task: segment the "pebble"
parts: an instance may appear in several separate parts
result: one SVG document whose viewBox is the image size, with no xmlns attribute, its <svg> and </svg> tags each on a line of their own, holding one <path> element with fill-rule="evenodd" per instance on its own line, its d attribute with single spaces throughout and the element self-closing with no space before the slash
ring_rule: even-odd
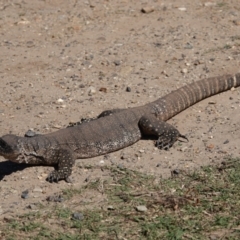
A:
<svg viewBox="0 0 240 240">
<path fill-rule="evenodd" d="M 188 69 L 184 68 L 180 71 L 185 74 L 188 72 Z"/>
<path fill-rule="evenodd" d="M 24 137 L 32 137 L 38 134 L 35 133 L 37 132 L 32 131 L 34 130 L 29 129 L 24 135 Z"/>
<path fill-rule="evenodd" d="M 123 164 L 118 164 L 117 167 L 118 168 L 124 170 L 122 169 L 126 169 L 125 168 Z"/>
<path fill-rule="evenodd" d="M 179 169 L 175 169 L 171 172 L 175 175 L 176 175 L 180 174 L 180 170 Z"/>
<path fill-rule="evenodd" d="M 107 206 L 107 210 L 114 210 L 115 209 L 112 205 L 108 205 L 110 206 Z"/>
<path fill-rule="evenodd" d="M 30 21 L 26 20 L 22 20 L 22 21 L 17 22 L 17 25 L 21 25 L 19 24 L 25 25 L 30 24 Z"/>
<path fill-rule="evenodd" d="M 212 150 L 215 146 L 212 144 L 210 144 L 206 146 L 208 150 Z"/>
<path fill-rule="evenodd" d="M 240 26 L 240 20 L 233 20 L 233 22 L 236 26 Z"/>
<path fill-rule="evenodd" d="M 200 64 L 201 64 L 200 60 L 196 59 L 197 60 L 194 60 L 193 64 L 196 66 Z"/>
<path fill-rule="evenodd" d="M 179 150 L 183 152 L 188 149 L 187 148 L 187 147 L 183 147 Z"/>
<path fill-rule="evenodd" d="M 143 7 L 141 10 L 142 13 L 150 13 L 154 11 L 154 7 L 148 6 L 147 7 Z"/>
<path fill-rule="evenodd" d="M 143 205 L 140 205 L 136 207 L 136 210 L 140 212 L 146 212 L 147 211 L 147 207 Z"/>
<path fill-rule="evenodd" d="M 189 43 L 187 43 L 184 48 L 187 49 L 193 49 L 193 46 Z"/>
<path fill-rule="evenodd" d="M 72 214 L 72 219 L 75 220 L 80 220 L 80 221 L 84 219 L 84 215 L 81 213 L 76 212 Z"/>
<path fill-rule="evenodd" d="M 89 96 L 91 96 L 96 93 L 96 89 L 94 87 L 90 86 L 87 90 Z"/>
<path fill-rule="evenodd" d="M 131 88 L 129 87 L 127 87 L 126 90 L 127 92 L 131 92 Z"/>
<path fill-rule="evenodd" d="M 209 101 L 208 104 L 216 104 L 216 101 Z"/>
<path fill-rule="evenodd" d="M 222 143 L 224 144 L 228 144 L 229 142 L 229 140 L 226 140 Z"/>
<path fill-rule="evenodd" d="M 182 11 L 186 11 L 187 9 L 184 7 L 179 7 L 178 10 Z"/>
<path fill-rule="evenodd" d="M 48 196 L 46 199 L 47 201 L 52 202 L 63 202 L 64 200 L 64 198 L 60 195 L 54 195 L 52 196 Z"/>
<path fill-rule="evenodd" d="M 29 190 L 26 190 L 22 192 L 21 197 L 21 198 L 26 199 L 29 197 Z"/>
<path fill-rule="evenodd" d="M 216 3 L 214 2 L 207 2 L 203 4 L 205 5 L 203 6 L 207 7 L 216 6 Z"/>
<path fill-rule="evenodd" d="M 122 63 L 118 60 L 115 60 L 114 63 L 117 67 L 118 66 Z"/>
<path fill-rule="evenodd" d="M 63 103 L 65 101 L 63 99 L 59 98 L 57 101 L 57 103 Z"/>
<path fill-rule="evenodd" d="M 36 209 L 36 205 L 34 204 L 30 204 L 25 208 L 33 210 Z"/>
<path fill-rule="evenodd" d="M 98 90 L 101 92 L 107 93 L 107 88 L 103 87 L 102 87 Z"/>
<path fill-rule="evenodd" d="M 39 187 L 35 187 L 33 190 L 33 192 L 41 192 L 42 194 L 43 190 Z"/>
</svg>

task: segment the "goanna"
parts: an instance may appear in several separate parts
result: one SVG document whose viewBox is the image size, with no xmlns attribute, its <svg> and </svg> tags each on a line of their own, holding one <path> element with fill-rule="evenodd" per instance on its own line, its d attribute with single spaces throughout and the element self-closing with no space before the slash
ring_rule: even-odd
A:
<svg viewBox="0 0 240 240">
<path fill-rule="evenodd" d="M 233 75 L 227 75 L 200 80 L 184 86 L 153 102 L 147 104 L 143 106 L 126 109 L 116 109 L 104 111 L 95 119 L 88 121 L 84 121 L 84 123 L 76 126 L 63 129 L 47 134 L 30 137 L 22 137 L 10 134 L 0 137 L 0 155 L 13 162 L 37 165 L 52 165 L 56 167 L 54 171 L 53 170 L 46 179 L 50 182 L 56 182 L 62 179 L 68 181 L 72 171 L 72 168 L 76 159 L 88 158 L 112 152 L 126 147 L 138 141 L 143 137 L 152 136 L 157 137 L 156 146 L 161 149 L 167 149 L 173 145 L 179 138 L 187 138 L 180 134 L 175 127 L 165 122 L 166 121 L 190 106 L 206 98 L 232 88 L 240 86 L 240 73 Z"/>
</svg>

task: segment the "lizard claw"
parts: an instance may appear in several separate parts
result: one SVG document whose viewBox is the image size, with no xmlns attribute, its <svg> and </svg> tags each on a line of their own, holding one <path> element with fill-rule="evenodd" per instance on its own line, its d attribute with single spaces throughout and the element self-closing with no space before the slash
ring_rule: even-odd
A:
<svg viewBox="0 0 240 240">
<path fill-rule="evenodd" d="M 187 140 L 188 143 L 189 141 L 188 139 L 185 135 L 179 134 L 178 138 L 182 138 L 186 140 Z M 185 141 L 179 140 L 183 142 Z"/>
<path fill-rule="evenodd" d="M 58 183 L 58 181 L 63 179 L 64 180 L 68 183 L 72 183 L 72 181 L 70 177 L 68 176 L 61 176 L 61 174 L 57 171 L 55 170 L 51 172 L 46 179 L 46 181 L 50 182 L 51 183 L 55 182 Z"/>
<path fill-rule="evenodd" d="M 158 140 L 156 142 L 156 147 L 158 147 L 160 149 L 169 150 L 169 148 L 171 148 L 176 141 L 180 138 L 182 138 L 188 141 L 188 138 L 185 136 L 179 133 L 180 134 L 175 134 L 171 136 L 167 135 L 163 135 L 159 136 Z M 180 141 L 182 141 L 181 139 Z"/>
<path fill-rule="evenodd" d="M 171 148 L 172 146 L 176 140 L 170 139 L 165 137 L 161 137 L 160 139 L 160 136 L 156 142 L 156 147 L 160 149 L 169 150 L 170 146 Z"/>
<path fill-rule="evenodd" d="M 57 183 L 59 179 L 59 175 L 57 171 L 55 170 L 51 172 L 46 179 L 46 181 L 50 182 L 51 183 L 56 182 Z"/>
</svg>

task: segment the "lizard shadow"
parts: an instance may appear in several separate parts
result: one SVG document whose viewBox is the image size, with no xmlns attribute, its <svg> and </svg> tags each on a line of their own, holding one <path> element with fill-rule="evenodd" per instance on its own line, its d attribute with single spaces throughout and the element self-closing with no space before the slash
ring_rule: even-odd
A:
<svg viewBox="0 0 240 240">
<path fill-rule="evenodd" d="M 0 162 L 0 181 L 4 179 L 3 178 L 7 175 L 9 175 L 13 173 L 14 172 L 21 171 L 25 169 L 26 168 L 31 167 L 34 165 L 20 164 L 9 161 L 2 161 L 4 162 Z"/>
</svg>

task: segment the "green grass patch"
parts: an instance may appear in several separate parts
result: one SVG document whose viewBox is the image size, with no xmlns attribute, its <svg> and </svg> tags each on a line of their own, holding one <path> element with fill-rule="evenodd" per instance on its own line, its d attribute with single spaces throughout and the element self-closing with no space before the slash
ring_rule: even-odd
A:
<svg viewBox="0 0 240 240">
<path fill-rule="evenodd" d="M 0 226 L 1 236 L 5 239 L 57 239 L 61 240 L 88 239 L 202 239 L 240 239 L 240 159 L 232 159 L 223 163 L 220 167 L 214 166 L 202 167 L 199 171 L 191 172 L 182 172 L 176 177 L 168 179 L 162 179 L 127 169 L 111 168 L 105 168 L 109 173 L 109 180 L 102 181 L 98 179 L 77 190 L 69 189 L 64 190 L 62 194 L 68 197 L 64 201 L 50 206 L 42 206 L 38 213 L 15 217 L 14 220 L 4 220 Z M 70 202 L 75 196 L 80 197 L 82 193 L 93 190 L 106 195 L 106 201 L 99 207 L 96 203 L 93 208 L 86 207 L 80 211 L 84 218 L 79 219 L 72 217 L 77 208 Z M 139 211 L 138 206 L 145 206 L 147 211 Z"/>
</svg>

